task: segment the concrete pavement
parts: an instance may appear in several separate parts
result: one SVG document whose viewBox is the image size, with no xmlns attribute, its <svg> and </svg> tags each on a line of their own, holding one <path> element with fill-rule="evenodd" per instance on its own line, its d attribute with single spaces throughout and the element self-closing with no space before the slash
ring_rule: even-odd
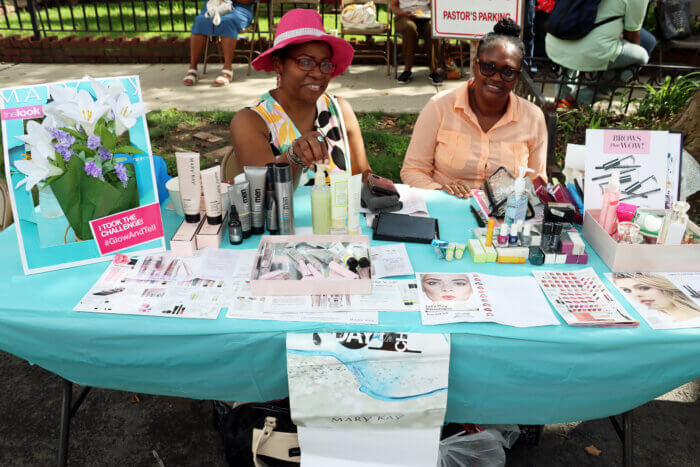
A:
<svg viewBox="0 0 700 467">
<path fill-rule="evenodd" d="M 237 111 L 268 90 L 275 87 L 275 76 L 271 73 L 254 71 L 247 76 L 247 64 L 234 64 L 235 79 L 228 87 L 216 88 L 212 84 L 222 65 L 212 64 L 196 86 L 186 87 L 181 84 L 187 68 L 181 64 L 109 64 L 95 65 L 73 64 L 0 64 L 0 87 L 37 84 L 79 78 L 87 74 L 97 78 L 124 75 L 139 75 L 145 102 L 152 111 L 173 108 L 185 111 L 220 110 Z M 398 85 L 392 74 L 387 76 L 385 67 L 368 65 L 353 65 L 343 75 L 333 79 L 329 86 L 330 92 L 348 100 L 356 112 L 382 111 L 392 113 L 418 113 L 432 96 L 442 90 L 454 88 L 463 83 L 465 79 L 445 82 L 443 86 L 438 87 L 430 84 L 427 78 L 429 69 L 420 67 L 414 70 L 414 80 L 406 85 Z"/>
</svg>

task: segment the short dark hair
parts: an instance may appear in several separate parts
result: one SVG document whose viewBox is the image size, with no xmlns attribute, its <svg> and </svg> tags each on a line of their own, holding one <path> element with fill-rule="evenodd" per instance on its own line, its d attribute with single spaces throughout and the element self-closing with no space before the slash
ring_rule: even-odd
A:
<svg viewBox="0 0 700 467">
<path fill-rule="evenodd" d="M 524 44 L 520 37 L 521 27 L 513 21 L 510 17 L 500 19 L 494 27 L 493 32 L 490 32 L 481 38 L 479 41 L 476 54 L 478 56 L 486 49 L 491 47 L 496 41 L 505 41 L 515 46 L 519 50 L 521 62 L 525 55 Z"/>
</svg>

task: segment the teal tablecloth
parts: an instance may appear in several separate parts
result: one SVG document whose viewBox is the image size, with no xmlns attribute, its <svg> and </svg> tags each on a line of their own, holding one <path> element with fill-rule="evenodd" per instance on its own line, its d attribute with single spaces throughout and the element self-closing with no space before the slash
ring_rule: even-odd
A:
<svg viewBox="0 0 700 467">
<path fill-rule="evenodd" d="M 463 323 L 439 326 L 421 326 L 419 313 L 381 313 L 379 326 L 364 326 L 226 319 L 223 311 L 217 321 L 82 313 L 70 311 L 106 268 L 104 263 L 24 277 L 13 227 L 0 234 L 0 348 L 79 384 L 135 392 L 208 399 L 243 400 L 267 400 L 287 395 L 285 333 L 343 330 L 372 331 L 444 332 L 452 334 L 449 394 L 447 417 L 449 421 L 541 424 L 598 418 L 627 411 L 700 376 L 700 329 L 653 331 L 614 289 L 613 293 L 641 323 L 637 329 L 576 328 L 565 325 L 529 328 L 518 328 L 489 323 Z M 475 221 L 468 209 L 469 203 L 434 191 L 427 199 L 431 215 L 439 218 L 442 238 L 458 242 L 468 238 Z M 430 245 L 407 244 L 415 271 L 476 271 L 489 274 L 528 275 L 531 265 L 473 264 L 469 258 L 449 263 L 437 260 Z M 310 226 L 308 189 L 301 188 L 294 199 L 297 225 Z M 589 246 L 589 264 L 601 275 L 609 270 Z M 179 220 L 169 210 L 164 214 L 166 235 L 171 236 Z M 259 236 L 245 240 L 241 248 L 256 248 Z M 583 266 L 549 266 L 569 270 Z"/>
</svg>

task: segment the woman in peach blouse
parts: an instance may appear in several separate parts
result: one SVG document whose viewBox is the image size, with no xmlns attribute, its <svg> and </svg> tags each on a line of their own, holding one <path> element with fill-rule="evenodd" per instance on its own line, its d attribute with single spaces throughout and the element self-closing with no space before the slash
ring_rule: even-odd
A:
<svg viewBox="0 0 700 467">
<path fill-rule="evenodd" d="M 519 37 L 520 28 L 509 18 L 499 20 L 493 31 L 481 39 L 472 65 L 473 79 L 456 89 L 440 93 L 433 97 L 422 111 L 416 123 L 401 172 L 402 181 L 411 186 L 428 189 L 440 189 L 459 197 L 469 197 L 471 188 L 480 188 L 485 180 L 501 166 L 517 177 L 519 165 L 535 169 L 531 177 L 540 176 L 546 179 L 547 132 L 543 113 L 537 106 L 515 95 L 512 90 L 520 73 L 523 56 L 523 44 Z"/>
</svg>

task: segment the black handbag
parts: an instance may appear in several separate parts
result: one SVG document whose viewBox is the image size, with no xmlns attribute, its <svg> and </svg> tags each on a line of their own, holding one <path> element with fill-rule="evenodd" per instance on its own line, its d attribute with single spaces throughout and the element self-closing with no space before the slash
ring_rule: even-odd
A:
<svg viewBox="0 0 700 467">
<path fill-rule="evenodd" d="M 214 423 L 222 438 L 227 462 L 232 467 L 298 467 L 301 457 L 297 434 L 297 429 L 291 418 L 288 398 L 264 403 L 245 403 L 232 408 L 228 404 L 218 401 L 214 401 Z"/>
<path fill-rule="evenodd" d="M 690 4 L 689 0 L 665 0 L 656 4 L 655 13 L 659 30 L 664 40 L 681 40 L 690 37 L 691 33 L 690 18 Z"/>
</svg>

